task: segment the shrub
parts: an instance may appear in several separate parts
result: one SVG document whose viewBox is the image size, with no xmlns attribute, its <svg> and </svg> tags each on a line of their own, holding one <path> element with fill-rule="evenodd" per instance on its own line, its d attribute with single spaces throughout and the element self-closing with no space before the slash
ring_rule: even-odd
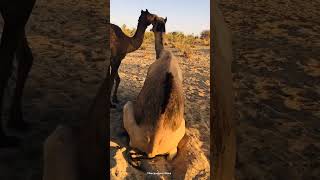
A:
<svg viewBox="0 0 320 180">
<path fill-rule="evenodd" d="M 182 52 L 183 56 L 188 58 L 192 57 L 193 52 L 196 45 L 203 45 L 207 46 L 210 45 L 210 30 L 205 30 L 201 32 L 200 37 L 193 34 L 191 35 L 186 35 L 182 32 L 177 32 L 179 31 L 167 33 L 164 39 L 164 45 L 172 48 L 176 48 L 180 50 Z M 154 43 L 154 36 L 153 32 L 147 31 L 146 30 L 144 37 L 144 41 L 140 49 L 142 49 L 142 50 L 146 49 L 146 43 Z M 121 28 L 124 33 L 129 36 L 133 36 L 136 30 L 135 28 L 129 29 L 124 23 Z"/>
<path fill-rule="evenodd" d="M 208 40 L 210 39 L 210 30 L 205 30 L 201 32 L 200 37 L 201 39 Z"/>
</svg>

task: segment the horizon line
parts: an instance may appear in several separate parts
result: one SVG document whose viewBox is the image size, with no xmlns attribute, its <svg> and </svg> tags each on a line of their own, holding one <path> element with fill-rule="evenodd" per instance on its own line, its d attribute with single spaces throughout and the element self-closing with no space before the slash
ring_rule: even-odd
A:
<svg viewBox="0 0 320 180">
<path fill-rule="evenodd" d="M 175 32 L 182 33 L 185 35 L 187 35 L 200 36 L 203 31 L 207 31 L 208 29 L 210 32 L 210 27 L 206 29 L 204 29 L 201 31 L 196 33 L 194 32 L 190 33 L 188 32 L 184 32 L 180 30 L 174 30 L 168 31 L 165 33 L 171 33 Z M 124 23 L 121 25 L 119 25 L 115 23 L 110 21 L 110 23 L 114 24 L 120 27 L 121 29 L 124 24 L 128 29 L 135 29 L 135 30 L 138 28 L 130 26 Z"/>
</svg>

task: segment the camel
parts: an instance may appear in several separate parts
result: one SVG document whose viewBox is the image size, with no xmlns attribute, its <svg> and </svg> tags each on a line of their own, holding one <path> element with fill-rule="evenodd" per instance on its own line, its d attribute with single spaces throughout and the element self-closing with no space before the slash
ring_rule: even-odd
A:
<svg viewBox="0 0 320 180">
<path fill-rule="evenodd" d="M 114 79 L 111 84 L 111 91 L 115 80 L 115 86 L 112 98 L 112 102 L 117 103 L 119 102 L 117 96 L 117 92 L 120 82 L 120 77 L 118 73 L 118 70 L 122 60 L 123 59 L 125 58 L 126 54 L 137 50 L 141 45 L 143 41 L 146 28 L 154 22 L 154 20 L 157 16 L 153 14 L 149 13 L 149 12 L 146 8 L 146 11 L 141 10 L 141 14 L 138 21 L 137 29 L 134 35 L 135 36 L 129 37 L 122 32 L 121 28 L 116 25 L 112 24 L 109 25 L 111 25 L 110 30 L 110 39 L 111 59 L 110 57 L 111 63 L 111 79 Z"/>
<path fill-rule="evenodd" d="M 36 0 L 22 0 L 24 1 L 12 0 L 10 1 L 6 0 L 0 2 L 0 11 L 4 21 L 4 25 L 1 39 L 0 50 L 0 121 L 0 147 L 12 147 L 18 145 L 19 139 L 15 137 L 6 135 L 2 123 L 2 115 L 4 92 L 13 69 L 13 64 L 14 56 L 16 56 L 18 63 L 18 68 L 16 86 L 10 111 L 10 116 L 7 125 L 10 128 L 20 131 L 26 131 L 28 128 L 28 124 L 23 120 L 22 105 L 22 99 L 24 86 L 29 72 L 33 63 L 33 56 L 26 37 L 25 26 L 28 20 L 34 6 Z"/>
<path fill-rule="evenodd" d="M 166 30 L 165 29 L 165 23 L 167 22 L 167 18 L 164 19 L 160 17 L 156 17 L 156 19 L 154 23 L 153 28 L 150 30 L 154 32 L 155 40 L 156 59 L 158 59 L 160 56 L 161 51 L 164 49 L 163 40 L 163 34 Z"/>
<path fill-rule="evenodd" d="M 123 108 L 123 125 L 129 135 L 130 140 L 129 145 L 147 154 L 148 158 L 152 158 L 158 155 L 168 154 L 167 159 L 172 160 L 177 154 L 177 146 L 178 144 L 185 134 L 184 105 L 184 95 L 182 81 L 182 73 L 177 61 L 169 51 L 163 48 L 163 37 L 165 29 L 165 19 L 158 17 L 152 30 L 154 32 L 157 57 L 160 57 L 148 68 L 147 76 L 143 86 L 135 102 L 128 101 Z"/>
<path fill-rule="evenodd" d="M 109 69 L 107 76 L 101 86 L 96 96 L 93 104 L 89 110 L 88 115 L 83 120 L 81 126 L 71 127 L 64 125 L 58 126 L 54 132 L 47 138 L 44 144 L 44 165 L 43 180 L 72 180 L 103 179 L 107 178 L 106 173 L 107 167 L 106 134 L 107 122 L 109 121 L 110 115 L 108 102 L 110 102 L 110 98 L 108 93 L 110 86 L 110 78 Z"/>
</svg>

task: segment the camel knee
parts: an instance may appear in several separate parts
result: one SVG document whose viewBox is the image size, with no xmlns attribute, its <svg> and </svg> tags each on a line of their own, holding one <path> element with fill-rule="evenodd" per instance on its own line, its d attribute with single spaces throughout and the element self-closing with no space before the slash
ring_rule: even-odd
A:
<svg viewBox="0 0 320 180">
<path fill-rule="evenodd" d="M 47 180 L 68 179 L 73 180 L 77 179 L 76 167 L 75 152 L 75 147 L 74 140 L 72 134 L 71 129 L 64 127 L 58 127 L 46 140 L 44 146 L 44 167 L 43 180 Z"/>
<path fill-rule="evenodd" d="M 125 129 L 128 131 L 128 127 L 129 128 L 133 126 L 135 122 L 134 115 L 133 103 L 130 101 L 129 101 L 124 105 L 123 112 L 123 121 Z"/>
<path fill-rule="evenodd" d="M 128 134 L 130 138 L 130 141 L 134 141 L 135 143 L 136 136 L 140 134 L 141 132 L 139 131 L 141 131 L 136 122 L 134 115 L 134 110 L 133 103 L 129 101 L 129 102 L 126 103 L 123 109 L 123 123 L 124 127 Z M 132 142 L 131 143 L 132 145 Z"/>
</svg>

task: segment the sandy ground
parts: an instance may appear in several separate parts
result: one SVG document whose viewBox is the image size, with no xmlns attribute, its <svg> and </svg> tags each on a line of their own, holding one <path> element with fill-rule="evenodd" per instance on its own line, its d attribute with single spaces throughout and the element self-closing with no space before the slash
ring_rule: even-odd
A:
<svg viewBox="0 0 320 180">
<path fill-rule="evenodd" d="M 210 132 L 209 128 L 210 122 L 209 118 L 210 98 L 210 83 L 209 74 L 210 70 L 209 65 L 209 46 L 197 47 L 192 57 L 188 59 L 182 56 L 182 53 L 178 50 L 173 48 L 169 45 L 165 47 L 168 48 L 178 60 L 180 66 L 183 72 L 184 80 L 184 88 L 186 101 L 185 104 L 185 112 L 186 126 L 192 137 L 192 140 L 200 144 L 199 147 L 206 158 L 206 161 L 209 157 L 209 140 Z M 142 46 L 143 48 L 129 54 L 126 57 L 122 62 L 119 73 L 122 80 L 119 87 L 118 97 L 120 101 L 120 105 L 123 106 L 127 101 L 135 99 L 140 91 L 143 85 L 149 65 L 155 61 L 155 51 L 153 43 L 144 42 Z M 140 172 L 133 168 L 126 160 L 127 156 L 125 152 L 128 148 L 128 138 L 123 135 L 124 129 L 122 125 L 122 111 L 114 109 L 111 112 L 111 130 L 110 134 L 111 142 L 115 147 L 114 143 L 118 144 L 121 147 L 115 148 L 111 148 L 111 160 L 110 164 L 111 170 L 111 175 L 113 179 L 134 178 L 138 178 L 145 177 L 146 173 Z M 163 162 L 164 156 L 149 161 L 155 161 L 159 164 L 164 164 Z M 205 169 L 203 177 L 209 177 L 209 169 Z"/>
<path fill-rule="evenodd" d="M 251 0 L 247 1 L 233 0 L 223 0 L 221 4 L 221 9 L 233 34 L 235 51 L 233 65 L 234 85 L 236 93 L 236 101 L 238 144 L 237 175 L 239 179 L 252 179 L 256 180 L 269 179 L 318 179 L 320 175 L 320 63 L 320 5 L 319 1 L 286 0 L 274 1 L 270 0 L 260 1 Z"/>
<path fill-rule="evenodd" d="M 23 103 L 24 116 L 25 120 L 33 124 L 33 129 L 28 133 L 19 135 L 23 141 L 21 147 L 16 149 L 0 149 L 0 179 L 5 180 L 9 179 L 38 180 L 42 178 L 42 151 L 44 139 L 61 123 L 77 124 L 80 118 L 87 110 L 91 103 L 104 76 L 105 70 L 104 62 L 102 62 L 105 58 L 106 41 L 105 18 L 103 13 L 104 1 L 98 1 L 70 0 L 66 1 L 58 0 L 37 0 L 36 5 L 27 26 L 27 32 L 29 43 L 32 49 L 34 57 L 34 64 L 25 88 Z M 8 97 L 11 95 L 8 90 L 6 95 L 4 120 L 7 120 L 8 109 L 10 102 Z M 10 86 L 14 85 L 13 76 Z M 1 28 L 2 30 L 3 22 L 1 18 Z"/>
<path fill-rule="evenodd" d="M 316 1 L 309 2 L 300 0 L 256 1 L 224 0 L 221 4 L 222 10 L 234 36 L 234 46 L 235 50 L 233 67 L 236 98 L 238 145 L 237 173 L 238 179 L 315 179 L 320 176 L 320 143 L 320 115 L 319 111 L 320 101 L 320 66 L 319 62 L 320 38 L 320 3 Z M 24 114 L 27 121 L 34 123 L 33 131 L 19 136 L 23 138 L 22 148 L 0 151 L 0 179 L 41 179 L 42 171 L 42 144 L 45 139 L 59 123 L 77 123 L 79 118 L 86 111 L 92 100 L 103 77 L 104 68 L 103 63 L 93 61 L 103 60 L 106 35 L 104 26 L 96 22 L 103 22 L 103 14 L 96 10 L 103 8 L 103 1 L 70 0 L 66 1 L 38 0 L 29 22 L 27 32 L 34 56 L 34 65 L 25 89 L 24 104 Z M 187 126 L 196 139 L 200 140 L 201 148 L 207 157 L 209 153 L 209 55 L 189 60 L 182 58 L 173 48 L 172 50 L 178 58 L 185 76 L 186 104 L 186 116 Z M 148 66 L 154 59 L 153 49 L 151 45 L 143 53 L 139 50 L 127 56 L 120 68 L 122 80 L 119 90 L 119 98 L 122 105 L 127 101 L 135 98 L 141 88 Z M 122 113 L 112 109 L 112 126 L 111 137 L 123 146 L 127 146 L 127 139 L 121 136 Z M 122 167 L 129 167 L 118 173 L 126 177 L 126 172 L 135 171 L 124 159 Z M 7 97 L 5 112 L 10 104 Z M 121 158 L 121 154 L 113 156 Z M 6 112 L 3 119 L 7 119 Z"/>
</svg>

